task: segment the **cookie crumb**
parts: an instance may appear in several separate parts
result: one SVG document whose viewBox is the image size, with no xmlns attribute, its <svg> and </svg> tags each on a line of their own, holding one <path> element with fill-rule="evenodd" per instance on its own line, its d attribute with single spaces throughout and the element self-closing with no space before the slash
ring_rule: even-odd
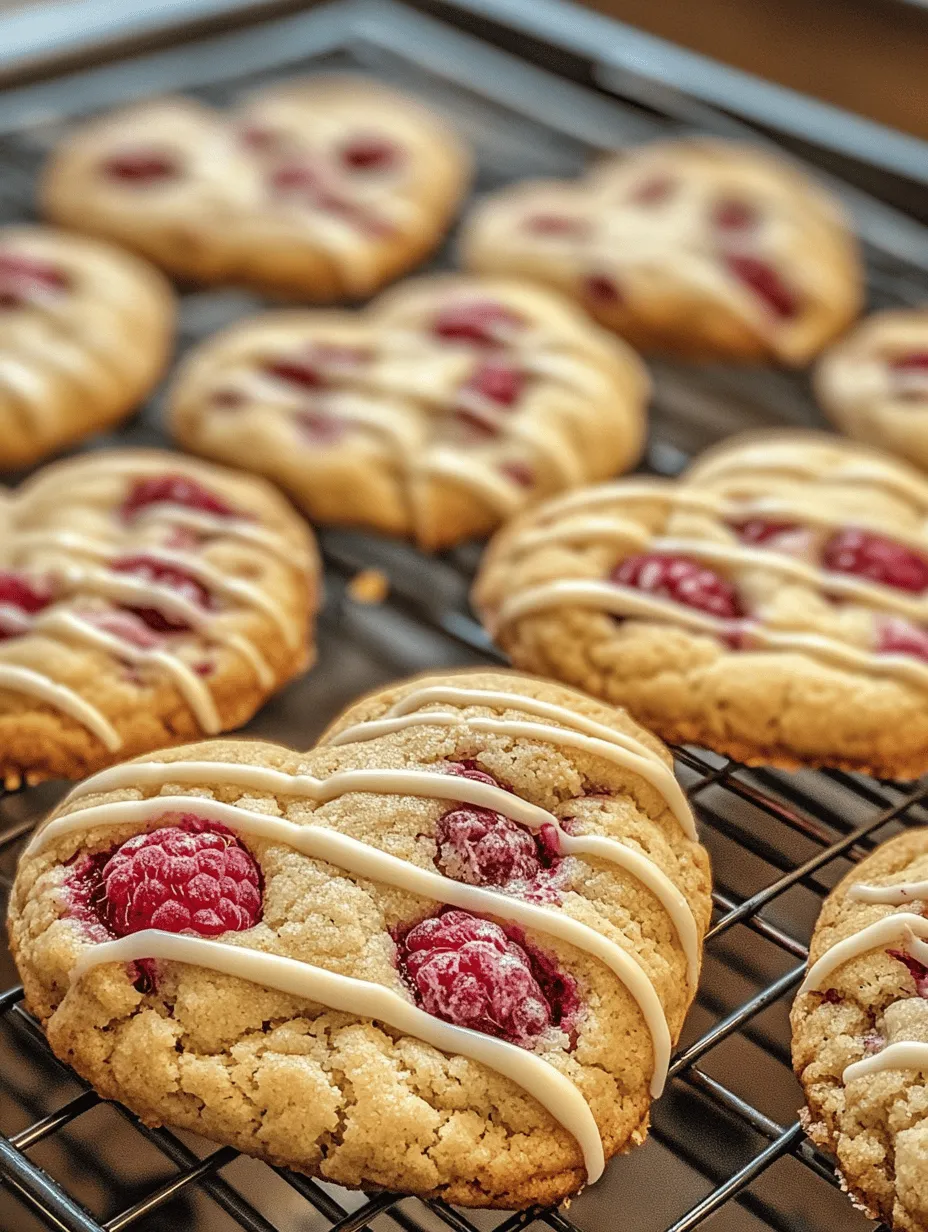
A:
<svg viewBox="0 0 928 1232">
<path fill-rule="evenodd" d="M 349 595 L 355 602 L 366 605 L 378 605 L 385 601 L 389 593 L 390 586 L 388 577 L 381 571 L 377 569 L 363 569 L 356 574 L 348 584 L 347 589 Z"/>
</svg>

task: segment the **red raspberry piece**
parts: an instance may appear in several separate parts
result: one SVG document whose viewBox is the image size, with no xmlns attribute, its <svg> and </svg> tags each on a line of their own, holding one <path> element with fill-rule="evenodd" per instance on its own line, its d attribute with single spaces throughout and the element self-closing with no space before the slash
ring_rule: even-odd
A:
<svg viewBox="0 0 928 1232">
<path fill-rule="evenodd" d="M 209 609 L 212 604 L 211 596 L 204 586 L 186 571 L 174 565 L 167 564 L 142 554 L 117 559 L 110 564 L 112 572 L 128 574 L 146 582 L 166 587 L 203 609 Z M 182 619 L 174 616 L 166 616 L 159 609 L 127 607 L 129 611 L 135 613 L 144 623 L 157 632 L 174 632 L 191 627 Z"/>
<path fill-rule="evenodd" d="M 910 371 L 917 372 L 928 371 L 928 351 L 916 351 L 893 359 L 890 365 L 894 371 L 906 372 Z"/>
<path fill-rule="evenodd" d="M 896 950 L 886 950 L 888 955 L 905 965 L 915 984 L 918 997 L 928 999 L 928 967 L 904 951 Z"/>
<path fill-rule="evenodd" d="M 272 188 L 279 193 L 289 194 L 298 193 L 304 193 L 314 196 L 317 190 L 321 189 L 322 177 L 318 167 L 305 163 L 284 163 L 276 168 L 271 174 L 270 181 Z"/>
<path fill-rule="evenodd" d="M 10 309 L 22 307 L 36 300 L 68 290 L 71 282 L 63 272 L 47 262 L 16 253 L 0 252 L 0 308 Z"/>
<path fill-rule="evenodd" d="M 759 546 L 777 539 L 782 536 L 791 534 L 799 529 L 797 524 L 786 522 L 773 522 L 755 518 L 740 524 L 734 524 L 733 528 L 744 543 Z"/>
<path fill-rule="evenodd" d="M 525 374 L 508 361 L 500 358 L 487 359 L 476 370 L 465 388 L 492 402 L 505 407 L 512 407 L 522 394 L 525 384 Z"/>
<path fill-rule="evenodd" d="M 753 206 L 743 201 L 733 198 L 717 202 L 712 213 L 712 221 L 715 227 L 722 231 L 739 232 L 750 230 L 758 224 L 758 214 Z"/>
<path fill-rule="evenodd" d="M 313 358 L 293 358 L 273 361 L 264 365 L 264 372 L 281 381 L 304 389 L 317 390 L 325 387 L 326 382 L 320 366 Z"/>
<path fill-rule="evenodd" d="M 502 464 L 499 468 L 501 473 L 519 486 L 528 489 L 534 486 L 536 479 L 534 471 L 527 464 L 517 461 L 510 461 Z"/>
<path fill-rule="evenodd" d="M 640 554 L 628 557 L 615 568 L 610 576 L 613 582 L 665 598 L 723 619 L 733 620 L 744 615 L 738 593 L 732 584 L 713 570 L 683 557 L 655 554 Z"/>
<path fill-rule="evenodd" d="M 575 982 L 505 932 L 498 924 L 452 908 L 413 927 L 399 943 L 400 968 L 423 1010 L 452 1023 L 498 1037 L 530 1049 L 550 1026 L 565 1025 L 563 1020 L 576 1012 L 578 1003 Z"/>
<path fill-rule="evenodd" d="M 54 596 L 46 583 L 31 579 L 17 572 L 0 570 L 0 641 L 26 632 L 30 624 L 29 617 L 42 610 L 52 602 Z"/>
<path fill-rule="evenodd" d="M 759 258 L 743 253 L 725 253 L 723 259 L 729 271 L 755 294 L 776 317 L 785 320 L 795 318 L 801 309 L 798 298 L 772 266 Z"/>
<path fill-rule="evenodd" d="M 656 205 L 664 202 L 672 195 L 676 187 L 675 179 L 667 175 L 656 175 L 642 181 L 632 189 L 628 200 L 637 205 L 645 206 Z"/>
<path fill-rule="evenodd" d="M 822 555 L 822 564 L 827 570 L 855 575 L 891 587 L 919 594 L 928 589 L 928 559 L 905 546 L 886 537 L 854 528 L 848 528 L 835 533 L 825 544 Z"/>
<path fill-rule="evenodd" d="M 491 301 L 470 300 L 450 304 L 440 311 L 433 321 L 432 330 L 435 335 L 445 340 L 483 345 L 489 345 L 507 341 L 524 322 L 518 315 L 502 305 Z"/>
<path fill-rule="evenodd" d="M 259 125 L 246 125 L 240 133 L 242 143 L 249 149 L 258 152 L 267 152 L 276 147 L 281 140 L 281 134 L 273 129 Z"/>
<path fill-rule="evenodd" d="M 141 618 L 130 610 L 114 610 L 109 611 L 81 613 L 82 619 L 99 629 L 139 649 L 146 650 L 155 648 L 161 644 L 162 640 Z"/>
<path fill-rule="evenodd" d="M 126 151 L 110 156 L 103 164 L 103 172 L 110 177 L 141 186 L 144 186 L 173 178 L 179 174 L 180 168 L 176 159 L 162 152 L 147 150 Z"/>
<path fill-rule="evenodd" d="M 540 875 L 543 866 L 533 834 L 505 816 L 486 809 L 474 807 L 463 807 L 444 814 L 437 822 L 435 836 L 437 848 L 436 865 L 445 876 L 472 885 L 505 885 L 514 880 L 529 881 Z"/>
<path fill-rule="evenodd" d="M 394 143 L 378 136 L 360 136 L 353 139 L 341 148 L 339 155 L 342 163 L 351 170 L 360 171 L 383 171 L 399 162 L 400 150 Z"/>
<path fill-rule="evenodd" d="M 312 444 L 325 445 L 333 444 L 345 436 L 347 429 L 346 421 L 317 410 L 308 410 L 297 413 L 294 417 L 294 421 L 301 435 L 305 436 Z"/>
<path fill-rule="evenodd" d="M 66 882 L 73 910 L 85 921 L 102 925 L 110 935 L 124 936 L 150 927 L 174 933 L 189 931 L 208 936 L 250 928 L 259 921 L 262 902 L 261 872 L 250 853 L 226 826 L 187 814 L 161 818 L 171 823 L 148 833 L 135 835 L 110 852 L 84 860 Z"/>
<path fill-rule="evenodd" d="M 121 515 L 125 521 L 132 521 L 142 509 L 155 504 L 169 503 L 224 517 L 236 516 L 236 512 L 225 500 L 196 481 L 182 474 L 168 474 L 160 476 L 140 479 L 134 483 L 121 508 Z"/>
<path fill-rule="evenodd" d="M 874 649 L 879 654 L 896 654 L 909 655 L 928 662 L 928 630 L 919 627 L 902 618 L 887 617 L 878 626 Z"/>
<path fill-rule="evenodd" d="M 624 299 L 615 281 L 611 278 L 599 273 L 587 276 L 583 283 L 583 292 L 586 298 L 603 307 L 613 307 L 621 305 Z"/>
<path fill-rule="evenodd" d="M 582 218 L 555 214 L 535 214 L 526 219 L 522 225 L 524 229 L 539 235 L 580 237 L 586 234 L 589 229 L 587 221 Z"/>
</svg>

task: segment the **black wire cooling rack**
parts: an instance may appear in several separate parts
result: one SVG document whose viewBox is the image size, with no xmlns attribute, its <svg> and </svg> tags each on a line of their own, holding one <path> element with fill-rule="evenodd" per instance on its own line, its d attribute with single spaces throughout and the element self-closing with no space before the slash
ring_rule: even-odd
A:
<svg viewBox="0 0 928 1232">
<path fill-rule="evenodd" d="M 0 1227 L 6 1232 L 119 1232 L 130 1228 L 153 1232 L 359 1232 L 397 1225 L 405 1232 L 508 1232 L 542 1224 L 556 1232 L 687 1232 L 703 1226 L 717 1232 L 861 1232 L 873 1226 L 841 1196 L 831 1164 L 805 1137 L 796 1117 L 801 1095 L 789 1067 L 788 1009 L 807 959 L 807 943 L 823 897 L 852 864 L 901 827 L 928 822 L 928 784 L 894 785 L 836 772 L 788 774 L 747 768 L 696 749 L 676 749 L 679 773 L 695 808 L 715 869 L 714 915 L 702 982 L 646 1145 L 611 1163 L 603 1179 L 565 1209 L 535 1209 L 512 1215 L 460 1210 L 395 1194 L 358 1195 L 259 1163 L 194 1137 L 145 1126 L 125 1110 L 103 1101 L 50 1053 L 37 1023 L 24 1011 L 8 954 L 0 957 L 0 1074 Z M 370 72 L 421 96 L 451 115 L 478 150 L 478 191 L 527 175 L 574 175 L 599 150 L 692 128 L 770 140 L 679 92 L 628 78 L 621 99 L 595 89 L 595 65 L 536 39 L 514 41 L 481 22 L 479 39 L 456 28 L 446 7 L 441 20 L 389 3 L 339 3 L 235 30 L 201 30 L 194 42 L 109 58 L 92 69 L 47 72 L 44 79 L 0 91 L 0 223 L 30 217 L 37 166 L 75 116 L 145 94 L 182 89 L 219 104 L 281 75 L 345 68 Z M 348 699 L 391 678 L 432 667 L 500 661 L 467 608 L 467 590 L 479 553 L 471 546 L 428 561 L 402 543 L 329 530 L 321 535 L 329 596 L 321 621 L 319 666 L 272 702 L 248 731 L 305 748 Z M 820 424 L 804 375 L 659 363 L 653 366 L 657 386 L 646 469 L 672 475 L 703 447 L 733 431 L 767 425 Z M 852 210 L 864 239 L 873 307 L 928 301 L 928 231 L 853 185 L 876 182 L 872 170 L 831 157 L 831 182 Z M 9 890 L 20 842 L 61 791 L 56 785 L 0 791 L 0 898 Z M 247 294 L 211 290 L 181 295 L 181 348 L 261 305 Z M 93 443 L 164 444 L 157 396 L 127 429 Z M 349 579 L 366 567 L 384 572 L 391 585 L 387 602 L 371 607 L 353 599 Z"/>
</svg>

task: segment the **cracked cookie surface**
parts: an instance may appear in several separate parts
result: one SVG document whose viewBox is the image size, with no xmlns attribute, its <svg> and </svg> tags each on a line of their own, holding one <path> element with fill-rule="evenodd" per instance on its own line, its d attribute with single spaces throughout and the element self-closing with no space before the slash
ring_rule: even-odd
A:
<svg viewBox="0 0 928 1232">
<path fill-rule="evenodd" d="M 786 432 L 738 438 L 702 456 L 680 481 L 629 479 L 555 499 L 504 528 L 486 552 L 473 596 L 481 616 L 516 666 L 551 676 L 619 704 L 671 742 L 696 743 L 753 764 L 838 766 L 906 780 L 928 770 L 928 533 L 928 485 L 921 476 L 890 457 L 825 434 Z"/>
<path fill-rule="evenodd" d="M 462 242 L 465 266 L 482 273 L 524 276 L 553 287 L 578 300 L 598 320 L 639 347 L 688 356 L 802 365 L 851 322 L 861 303 L 862 273 L 856 245 L 839 204 L 790 164 L 749 146 L 705 138 L 645 145 L 603 160 L 582 180 L 525 182 L 491 195 L 478 204 L 466 223 Z"/>
<path fill-rule="evenodd" d="M 279 495 L 259 480 L 164 451 L 110 451 L 82 456 L 44 468 L 16 490 L 3 494 L 0 516 L 0 780 L 78 777 L 120 758 L 242 725 L 275 691 L 312 661 L 312 620 L 318 600 L 319 568 L 311 536 L 300 518 Z"/>
<path fill-rule="evenodd" d="M 120 765 L 81 785 L 38 832 L 21 860 L 11 902 L 9 930 L 31 1010 L 42 1020 L 53 1048 L 106 1097 L 120 1099 L 148 1122 L 177 1125 L 341 1185 L 415 1192 L 465 1204 L 506 1208 L 558 1201 L 596 1176 L 609 1156 L 640 1142 L 695 986 L 711 906 L 708 862 L 663 746 L 620 712 L 552 683 L 505 672 L 468 672 L 418 678 L 383 689 L 350 707 L 308 754 L 263 743 L 219 740 Z"/>
<path fill-rule="evenodd" d="M 47 227 L 13 226 L 0 228 L 0 471 L 23 468 L 123 419 L 151 392 L 167 361 L 172 341 L 175 311 L 171 287 L 157 270 L 113 246 Z"/>
<path fill-rule="evenodd" d="M 67 226 L 115 240 L 145 256 L 179 278 L 207 284 L 243 284 L 276 294 L 320 302 L 366 296 L 421 261 L 442 240 L 469 179 L 469 155 L 452 131 L 429 110 L 367 78 L 321 76 L 263 91 L 227 113 L 183 97 L 155 100 L 93 120 L 61 143 L 45 170 L 41 191 L 45 215 Z"/>
<path fill-rule="evenodd" d="M 792 1009 L 793 1063 L 808 1103 L 803 1122 L 813 1141 L 835 1154 L 843 1183 L 852 1200 L 872 1218 L 884 1221 L 899 1232 L 925 1232 L 928 1227 L 928 1018 L 928 919 L 928 832 L 920 828 L 890 839 L 850 872 L 826 900 L 811 943 L 809 974 Z"/>
<path fill-rule="evenodd" d="M 649 381 L 643 365 L 633 351 L 589 322 L 572 304 L 524 282 L 438 275 L 402 284 L 359 313 L 305 312 L 275 313 L 243 322 L 205 342 L 182 365 L 170 395 L 170 427 L 182 445 L 196 453 L 256 471 L 279 484 L 316 522 L 357 525 L 414 538 L 419 545 L 432 550 L 492 531 L 503 520 L 546 495 L 614 474 L 634 463 L 643 447 Z"/>
</svg>

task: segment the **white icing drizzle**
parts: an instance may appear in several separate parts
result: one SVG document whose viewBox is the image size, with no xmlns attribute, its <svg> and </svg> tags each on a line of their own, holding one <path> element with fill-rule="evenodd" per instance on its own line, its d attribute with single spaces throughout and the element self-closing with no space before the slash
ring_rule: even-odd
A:
<svg viewBox="0 0 928 1232">
<path fill-rule="evenodd" d="M 810 968 L 799 990 L 800 994 L 819 990 L 834 972 L 847 962 L 873 950 L 905 939 L 910 932 L 914 938 L 928 938 L 928 918 L 909 912 L 898 912 L 886 916 L 838 942 L 824 953 Z"/>
<path fill-rule="evenodd" d="M 902 1041 L 888 1045 L 877 1053 L 852 1064 L 843 1071 L 842 1079 L 845 1085 L 856 1080 L 879 1072 L 891 1070 L 928 1070 L 928 1042 Z"/>
<path fill-rule="evenodd" d="M 517 484 L 492 468 L 489 464 L 479 462 L 476 458 L 464 456 L 450 447 L 433 446 L 422 465 L 426 471 L 435 475 L 447 477 L 473 490 L 501 517 L 508 517 L 519 509 L 525 502 L 526 492 Z"/>
<path fill-rule="evenodd" d="M 121 747 L 121 738 L 102 712 L 73 690 L 32 669 L 4 662 L 0 666 L 0 688 L 32 696 L 74 719 L 91 732 L 113 753 Z"/>
<path fill-rule="evenodd" d="M 850 887 L 847 896 L 850 900 L 874 904 L 899 905 L 916 900 L 928 900 L 928 879 L 927 881 L 896 883 L 884 886 L 877 886 L 862 884 L 855 884 Z"/>
<path fill-rule="evenodd" d="M 199 818 L 221 822 L 234 831 L 290 846 L 310 858 L 322 860 L 358 876 L 392 885 L 413 894 L 477 914 L 490 915 L 547 933 L 601 960 L 625 986 L 639 1007 L 655 1047 L 652 1093 L 656 1098 L 663 1090 L 671 1049 L 670 1033 L 661 1003 L 647 974 L 633 955 L 595 930 L 560 911 L 524 901 L 496 890 L 464 884 L 413 864 L 335 830 L 312 824 L 302 825 L 232 805 L 190 796 L 157 796 L 141 801 L 119 802 L 86 808 L 55 821 L 76 822 L 72 829 L 85 830 L 100 826 L 147 823 L 171 812 L 194 811 Z M 67 829 L 54 830 L 54 821 L 39 837 L 38 850 Z"/>
<path fill-rule="evenodd" d="M 485 1034 L 450 1024 L 419 1009 L 398 993 L 382 985 L 342 975 L 286 957 L 223 942 L 146 929 L 126 937 L 86 948 L 71 973 L 72 985 L 92 968 L 109 962 L 133 962 L 147 957 L 197 965 L 320 1004 L 330 1009 L 381 1022 L 445 1052 L 469 1057 L 520 1085 L 577 1140 L 591 1184 L 602 1174 L 605 1162 L 601 1137 L 593 1114 L 577 1087 L 553 1066 L 531 1052 Z"/>
<path fill-rule="evenodd" d="M 903 654 L 876 654 L 820 634 L 768 628 L 758 624 L 746 625 L 744 621 L 729 621 L 635 589 L 597 579 L 563 579 L 528 588 L 504 600 L 492 623 L 492 633 L 525 616 L 571 604 L 619 616 L 664 621 L 718 637 L 737 631 L 747 633 L 757 649 L 795 651 L 818 656 L 854 671 L 899 678 L 928 689 L 928 664 Z"/>
<path fill-rule="evenodd" d="M 296 562 L 303 567 L 310 563 L 308 555 L 301 546 L 276 533 L 269 528 L 243 518 L 214 514 L 169 502 L 157 502 L 145 507 L 136 514 L 134 520 L 134 525 L 164 519 L 177 526 L 203 532 L 232 538 L 265 550 L 290 564 Z"/>
</svg>

